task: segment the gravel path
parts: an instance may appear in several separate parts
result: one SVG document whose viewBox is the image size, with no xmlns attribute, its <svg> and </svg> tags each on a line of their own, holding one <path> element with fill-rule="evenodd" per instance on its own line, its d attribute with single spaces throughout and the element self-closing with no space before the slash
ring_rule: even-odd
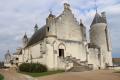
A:
<svg viewBox="0 0 120 80">
<path fill-rule="evenodd" d="M 15 71 L 5 70 L 0 70 L 0 74 L 1 74 L 5 76 L 5 80 L 120 80 L 120 73 L 113 73 L 113 71 L 111 70 L 106 70 L 92 71 L 78 72 L 71 72 L 61 73 L 53 75 L 45 76 L 36 78 L 36 79 L 29 76 L 17 73 Z"/>
<path fill-rule="evenodd" d="M 93 71 L 79 72 L 73 72 L 67 73 L 69 72 L 65 73 L 59 74 L 43 77 L 39 77 L 38 80 L 120 80 L 120 73 L 113 73 L 113 71 L 109 70 L 102 70 L 98 71 Z"/>
</svg>

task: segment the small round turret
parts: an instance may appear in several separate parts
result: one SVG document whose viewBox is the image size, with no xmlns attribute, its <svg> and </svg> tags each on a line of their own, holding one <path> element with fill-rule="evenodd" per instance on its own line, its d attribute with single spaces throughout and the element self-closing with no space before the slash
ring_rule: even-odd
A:
<svg viewBox="0 0 120 80">
<path fill-rule="evenodd" d="M 6 63 L 9 63 L 11 59 L 11 55 L 9 49 L 5 55 L 5 59 Z"/>
<path fill-rule="evenodd" d="M 56 18 L 56 16 L 52 14 L 52 11 L 50 11 L 50 13 L 46 20 L 46 32 L 47 36 L 55 36 L 56 34 L 56 29 L 55 24 L 56 20 L 55 22 Z"/>
<path fill-rule="evenodd" d="M 26 34 L 26 32 L 23 38 L 23 46 L 25 47 L 26 46 L 28 42 L 28 38 Z"/>
<path fill-rule="evenodd" d="M 38 25 L 36 24 L 34 28 L 34 32 L 37 32 L 38 30 Z"/>
</svg>

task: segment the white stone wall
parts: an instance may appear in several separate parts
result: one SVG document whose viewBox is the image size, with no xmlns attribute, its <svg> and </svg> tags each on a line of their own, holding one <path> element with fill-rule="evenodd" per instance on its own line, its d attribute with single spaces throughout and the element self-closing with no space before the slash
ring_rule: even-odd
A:
<svg viewBox="0 0 120 80">
<path fill-rule="evenodd" d="M 47 41 L 46 48 L 46 63 L 47 61 L 46 65 L 47 65 L 49 69 L 65 69 L 66 65 L 65 61 L 62 59 L 60 59 L 59 54 L 59 49 L 64 49 L 64 57 L 71 56 L 77 58 L 75 59 L 80 59 L 81 61 L 85 61 L 86 59 L 86 52 L 84 47 L 82 43 L 78 42 L 80 43 L 76 42 L 73 42 L 64 40 L 60 40 L 56 38 L 50 37 L 45 40 Z"/>
<path fill-rule="evenodd" d="M 57 19 L 56 22 L 57 32 L 57 36 L 59 39 L 72 40 L 78 41 L 82 41 L 82 36 L 81 29 L 79 24 L 74 17 L 75 16 L 71 13 L 73 12 L 67 11 L 69 12 L 64 11 Z"/>
<path fill-rule="evenodd" d="M 89 48 L 88 60 L 88 64 L 93 64 L 93 69 L 95 69 L 95 70 L 99 68 L 100 66 L 101 68 L 100 63 L 100 61 L 98 57 L 99 52 L 97 48 Z"/>
<path fill-rule="evenodd" d="M 104 23 L 98 23 L 94 25 L 93 25 L 90 31 L 90 35 L 91 39 L 90 38 L 91 43 L 95 43 L 94 44 L 99 46 L 102 50 L 106 51 L 107 49 L 107 45 L 106 36 L 105 29 L 107 25 Z"/>
<path fill-rule="evenodd" d="M 47 56 L 43 55 L 46 53 L 43 51 L 46 51 L 42 48 L 45 47 L 45 43 L 44 45 L 43 41 L 42 41 L 38 43 L 27 48 L 25 48 L 22 52 L 24 53 L 22 54 L 24 62 L 38 62 L 44 64 L 46 64 L 45 61 L 46 63 L 45 58 Z"/>
</svg>

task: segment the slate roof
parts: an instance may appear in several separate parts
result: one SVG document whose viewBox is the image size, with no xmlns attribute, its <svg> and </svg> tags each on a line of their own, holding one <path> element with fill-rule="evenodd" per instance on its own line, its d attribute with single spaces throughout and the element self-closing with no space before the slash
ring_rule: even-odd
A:
<svg viewBox="0 0 120 80">
<path fill-rule="evenodd" d="M 33 34 L 28 43 L 26 47 L 28 47 L 38 42 L 39 42 L 39 41 L 44 39 L 46 35 L 46 29 L 44 25 L 43 27 L 42 27 L 37 31 Z"/>
<path fill-rule="evenodd" d="M 97 23 L 106 23 L 106 19 L 100 15 L 101 14 L 96 13 L 92 23 L 91 26 Z"/>
</svg>

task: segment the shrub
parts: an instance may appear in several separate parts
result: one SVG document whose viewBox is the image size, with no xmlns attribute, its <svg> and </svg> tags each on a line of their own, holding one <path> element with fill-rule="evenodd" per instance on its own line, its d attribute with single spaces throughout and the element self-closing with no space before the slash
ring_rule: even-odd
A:
<svg viewBox="0 0 120 80">
<path fill-rule="evenodd" d="M 37 73 L 42 72 L 47 72 L 48 69 L 47 68 L 45 65 L 38 63 L 24 63 L 19 66 L 19 70 L 23 72 L 33 72 L 31 73 L 37 72 L 35 73 L 39 72 Z"/>
</svg>

